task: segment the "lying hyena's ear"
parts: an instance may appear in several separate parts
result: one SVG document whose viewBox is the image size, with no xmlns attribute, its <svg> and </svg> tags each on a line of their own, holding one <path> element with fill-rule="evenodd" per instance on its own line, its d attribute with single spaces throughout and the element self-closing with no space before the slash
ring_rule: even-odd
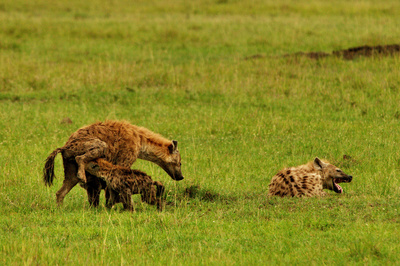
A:
<svg viewBox="0 0 400 266">
<path fill-rule="evenodd" d="M 315 169 L 320 171 L 327 166 L 326 165 L 324 162 L 323 162 L 317 157 L 316 157 L 313 163 Z"/>
<path fill-rule="evenodd" d="M 177 144 L 178 144 L 176 140 L 173 140 L 172 142 L 168 147 L 170 153 L 172 154 L 177 148 Z"/>
</svg>

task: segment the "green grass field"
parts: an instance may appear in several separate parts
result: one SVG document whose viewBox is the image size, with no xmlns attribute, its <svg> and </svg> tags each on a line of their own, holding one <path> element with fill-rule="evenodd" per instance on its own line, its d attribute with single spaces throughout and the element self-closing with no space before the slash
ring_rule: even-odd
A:
<svg viewBox="0 0 400 266">
<path fill-rule="evenodd" d="M 400 43 L 400 2 L 393 0 L 326 1 L 320 0 L 283 1 L 237 0 L 165 1 L 96 1 L 2 0 L 0 8 L 0 265 L 109 265 L 158 264 L 255 265 L 259 264 L 352 265 L 392 265 L 400 261 L 400 74 L 400 55 L 363 57 L 348 60 L 332 56 L 317 60 L 299 56 L 283 56 L 301 52 L 327 52 L 365 45 L 383 45 Z M 159 214 L 155 207 L 140 203 L 140 196 L 134 196 L 135 212 L 125 212 L 120 204 L 110 211 L 104 207 L 104 192 L 98 209 L 89 208 L 85 191 L 77 185 L 66 197 L 62 208 L 56 208 L 55 193 L 62 185 L 63 171 L 60 154 L 56 159 L 56 180 L 52 188 L 45 187 L 42 178 L 43 161 L 55 148 L 63 146 L 70 134 L 82 126 L 107 119 L 127 120 L 178 141 L 182 159 L 184 181 L 174 182 L 155 164 L 139 160 L 133 165 L 166 184 L 166 209 Z M 267 198 L 268 185 L 273 175 L 285 167 L 303 164 L 317 157 L 328 159 L 353 177 L 353 183 L 343 184 L 344 194 L 330 193 L 326 198 Z M 68 117 L 73 123 L 63 123 Z"/>
</svg>

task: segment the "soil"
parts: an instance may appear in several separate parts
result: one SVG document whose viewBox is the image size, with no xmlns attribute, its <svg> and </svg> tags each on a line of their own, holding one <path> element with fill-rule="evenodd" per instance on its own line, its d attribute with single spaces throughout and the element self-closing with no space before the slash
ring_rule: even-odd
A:
<svg viewBox="0 0 400 266">
<path fill-rule="evenodd" d="M 400 44 L 394 44 L 392 45 L 388 45 L 368 46 L 368 45 L 356 47 L 351 48 L 332 52 L 333 53 L 315 52 L 304 53 L 302 52 L 294 54 L 297 55 L 303 55 L 313 59 L 318 59 L 329 56 L 333 56 L 340 57 L 347 60 L 352 60 L 358 57 L 386 56 L 392 56 L 396 54 L 400 53 Z"/>
<path fill-rule="evenodd" d="M 396 44 L 392 44 L 394 45 L 390 45 L 368 46 L 364 46 L 356 47 L 345 50 L 334 52 L 333 55 L 340 56 L 344 57 L 343 58 L 351 60 L 358 56 L 370 57 L 376 55 L 385 55 L 383 56 L 393 55 L 400 52 L 400 45 Z"/>
<path fill-rule="evenodd" d="M 400 53 L 400 44 L 393 44 L 391 45 L 384 45 L 370 46 L 368 45 L 356 47 L 351 48 L 342 50 L 334 51 L 332 53 L 320 52 L 299 52 L 292 54 L 287 54 L 283 55 L 284 57 L 303 56 L 308 57 L 312 59 L 318 59 L 330 56 L 334 56 L 342 58 L 348 60 L 352 60 L 359 57 L 385 56 L 393 56 Z M 262 54 L 256 54 L 243 58 L 246 60 L 251 60 L 256 59 L 265 58 L 266 56 Z"/>
</svg>

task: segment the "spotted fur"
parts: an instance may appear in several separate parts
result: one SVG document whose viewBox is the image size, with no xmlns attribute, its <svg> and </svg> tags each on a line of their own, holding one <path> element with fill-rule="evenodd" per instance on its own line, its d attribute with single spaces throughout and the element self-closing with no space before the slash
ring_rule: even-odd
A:
<svg viewBox="0 0 400 266">
<path fill-rule="evenodd" d="M 138 170 L 134 170 L 122 166 L 114 165 L 107 161 L 101 158 L 90 162 L 85 165 L 85 170 L 89 173 L 102 179 L 107 182 L 107 185 L 117 192 L 117 195 L 114 194 L 107 203 L 107 207 L 111 207 L 118 202 L 122 202 L 125 208 L 126 209 L 133 210 L 131 199 L 132 194 L 141 194 L 142 201 L 152 205 L 157 205 L 158 210 L 162 210 L 162 197 L 165 189 L 161 182 L 152 180 L 150 176 L 143 172 Z M 118 200 L 113 197 L 117 196 Z"/>
<path fill-rule="evenodd" d="M 105 183 L 95 176 L 90 175 L 86 176 L 85 171 L 85 166 L 88 162 L 98 158 L 104 158 L 111 163 L 129 168 L 135 162 L 137 158 L 150 161 L 158 165 L 168 173 L 173 180 L 182 180 L 183 178 L 181 171 L 181 157 L 177 147 L 177 141 L 171 141 L 145 128 L 136 126 L 124 121 L 107 121 L 103 122 L 98 122 L 88 126 L 82 127 L 72 134 L 64 146 L 53 151 L 46 160 L 45 166 L 43 170 L 43 179 L 46 185 L 52 185 L 54 177 L 54 161 L 57 154 L 62 153 L 65 175 L 63 185 L 56 194 L 58 204 L 61 205 L 66 194 L 79 182 L 87 191 L 89 202 L 93 207 L 99 205 L 99 198 L 101 190 L 105 187 Z"/>
<path fill-rule="evenodd" d="M 326 161 L 323 161 L 316 157 L 315 160 L 304 165 L 284 169 L 279 172 L 273 177 L 269 186 L 269 196 L 281 196 L 302 197 L 325 196 L 327 193 L 322 189 L 327 189 L 335 191 L 337 193 L 343 193 L 343 190 L 338 183 L 347 182 L 351 182 L 352 176 L 345 174 L 342 170 Z"/>
</svg>

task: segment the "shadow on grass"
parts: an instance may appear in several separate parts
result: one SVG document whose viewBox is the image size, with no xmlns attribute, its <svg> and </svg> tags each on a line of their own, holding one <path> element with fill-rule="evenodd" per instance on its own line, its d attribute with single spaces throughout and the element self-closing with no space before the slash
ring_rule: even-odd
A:
<svg viewBox="0 0 400 266">
<path fill-rule="evenodd" d="M 179 201 L 189 201 L 194 200 L 208 202 L 217 202 L 221 203 L 228 204 L 235 202 L 238 200 L 238 196 L 226 195 L 222 194 L 214 190 L 201 188 L 200 185 L 193 185 L 186 187 L 183 191 L 176 195 L 176 199 Z M 171 201 L 167 201 L 167 205 L 176 204 Z"/>
<path fill-rule="evenodd" d="M 206 201 L 213 202 L 221 198 L 221 194 L 211 190 L 201 189 L 199 185 L 193 185 L 191 186 L 186 188 L 184 192 L 184 196 L 192 199 L 197 198 L 203 201 Z"/>
</svg>

